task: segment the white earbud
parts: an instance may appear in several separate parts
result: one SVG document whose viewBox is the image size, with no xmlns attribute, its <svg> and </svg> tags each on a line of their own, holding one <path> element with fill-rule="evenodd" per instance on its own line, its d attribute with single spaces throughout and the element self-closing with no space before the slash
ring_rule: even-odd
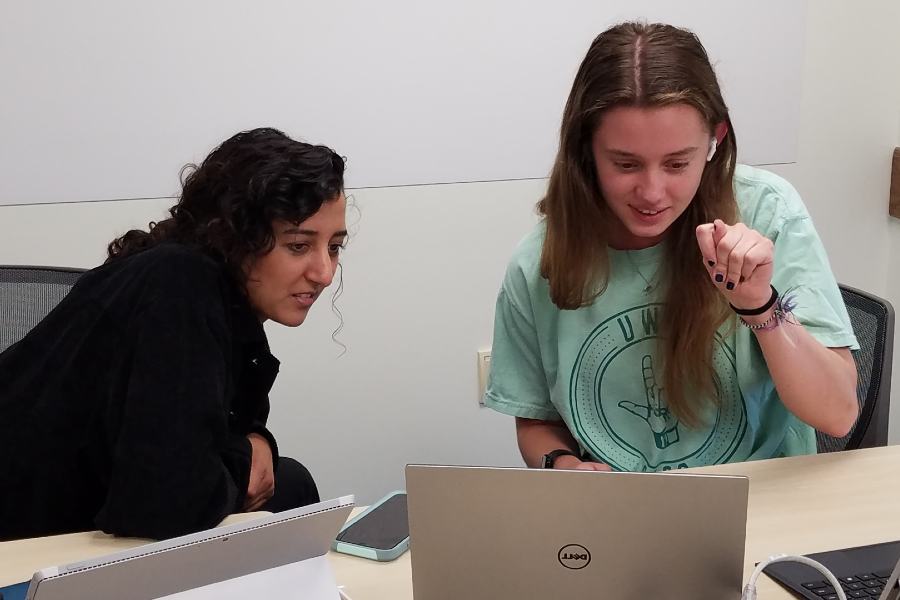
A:
<svg viewBox="0 0 900 600">
<path fill-rule="evenodd" d="M 711 161 L 716 152 L 717 146 L 717 141 L 714 135 L 710 141 L 708 153 L 706 159 L 707 162 Z"/>
</svg>

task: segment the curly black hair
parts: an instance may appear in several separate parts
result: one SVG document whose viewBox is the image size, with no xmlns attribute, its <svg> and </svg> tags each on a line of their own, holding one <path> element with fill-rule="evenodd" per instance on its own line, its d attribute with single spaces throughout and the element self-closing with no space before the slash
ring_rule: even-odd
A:
<svg viewBox="0 0 900 600">
<path fill-rule="evenodd" d="M 177 204 L 170 209 L 171 218 L 150 224 L 148 231 L 131 230 L 109 243 L 107 263 L 132 255 L 166 241 L 173 241 L 196 247 L 224 263 L 239 282 L 244 280 L 243 266 L 248 257 L 265 254 L 274 247 L 273 221 L 280 220 L 298 224 L 315 214 L 325 202 L 336 199 L 343 191 L 344 159 L 328 147 L 295 141 L 280 131 L 272 128 L 259 128 L 238 133 L 213 150 L 199 166 L 188 164 L 182 172 L 183 188 Z"/>
</svg>

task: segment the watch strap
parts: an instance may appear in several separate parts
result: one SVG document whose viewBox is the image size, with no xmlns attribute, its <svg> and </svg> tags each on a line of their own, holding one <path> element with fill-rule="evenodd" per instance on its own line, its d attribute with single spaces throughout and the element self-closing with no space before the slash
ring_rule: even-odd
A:
<svg viewBox="0 0 900 600">
<path fill-rule="evenodd" d="M 543 455 L 541 468 L 546 469 L 553 469 L 555 461 L 558 457 L 566 455 L 578 457 L 578 454 L 568 449 L 557 449 Z"/>
</svg>

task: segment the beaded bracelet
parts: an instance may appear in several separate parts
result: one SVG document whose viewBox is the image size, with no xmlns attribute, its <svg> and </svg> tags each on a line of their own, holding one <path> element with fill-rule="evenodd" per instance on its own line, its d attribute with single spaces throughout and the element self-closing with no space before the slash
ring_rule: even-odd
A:
<svg viewBox="0 0 900 600">
<path fill-rule="evenodd" d="M 768 331 L 777 328 L 782 322 L 789 321 L 792 311 L 795 306 L 793 295 L 790 291 L 783 297 L 778 295 L 774 287 L 772 287 L 774 300 L 770 300 L 762 311 L 739 311 L 735 309 L 738 314 L 748 316 L 762 314 L 770 308 L 774 307 L 772 315 L 764 321 L 760 323 L 749 323 L 741 316 L 738 316 L 742 325 L 754 331 Z"/>
<path fill-rule="evenodd" d="M 787 317 L 787 313 L 777 307 L 772 315 L 767 319 L 760 323 L 749 323 L 742 318 L 740 318 L 741 324 L 754 331 L 767 331 L 777 328 Z"/>
</svg>

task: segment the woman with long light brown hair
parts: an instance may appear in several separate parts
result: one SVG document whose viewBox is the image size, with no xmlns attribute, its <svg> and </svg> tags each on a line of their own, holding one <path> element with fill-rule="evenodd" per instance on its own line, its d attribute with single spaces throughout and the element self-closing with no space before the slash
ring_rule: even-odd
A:
<svg viewBox="0 0 900 600">
<path fill-rule="evenodd" d="M 606 470 L 650 471 L 816 452 L 815 429 L 838 437 L 847 433 L 857 418 L 856 369 L 850 352 L 857 344 L 827 257 L 799 195 L 786 181 L 771 173 L 736 163 L 736 136 L 706 49 L 692 32 L 662 24 L 625 23 L 606 30 L 594 40 L 577 73 L 562 119 L 559 149 L 546 194 L 538 206 L 543 222 L 517 247 L 497 300 L 491 374 L 485 400 L 488 406 L 516 417 L 518 444 L 528 466 Z"/>
</svg>

